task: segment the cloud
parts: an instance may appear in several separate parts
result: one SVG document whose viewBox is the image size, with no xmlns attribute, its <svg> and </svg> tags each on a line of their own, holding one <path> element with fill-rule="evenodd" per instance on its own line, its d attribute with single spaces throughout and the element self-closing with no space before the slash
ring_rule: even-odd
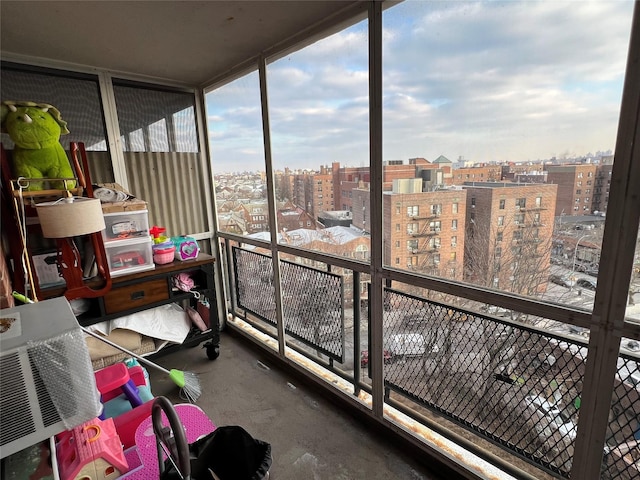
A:
<svg viewBox="0 0 640 480">
<path fill-rule="evenodd" d="M 614 148 L 633 3 L 629 1 L 581 1 L 578 9 L 571 1 L 507 2 L 438 2 L 406 1 L 383 12 L 383 154 L 385 159 L 404 159 L 417 156 L 433 159 L 442 154 L 452 159 L 460 156 L 477 161 L 539 159 L 570 151 L 578 154 Z M 315 168 L 338 160 L 344 165 L 368 165 L 369 85 L 366 20 L 268 65 L 267 80 L 273 159 L 277 168 Z M 257 74 L 253 73 L 207 96 L 209 124 L 214 126 L 211 138 L 215 170 L 253 161 L 252 168 L 264 169 L 262 154 L 262 132 Z M 253 155 L 244 155 L 243 140 Z"/>
</svg>

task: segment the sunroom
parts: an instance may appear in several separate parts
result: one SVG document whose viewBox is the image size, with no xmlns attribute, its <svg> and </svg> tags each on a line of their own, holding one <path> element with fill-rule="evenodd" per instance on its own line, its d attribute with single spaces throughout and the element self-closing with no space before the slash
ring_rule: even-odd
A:
<svg viewBox="0 0 640 480">
<path fill-rule="evenodd" d="M 0 99 L 42 102 L 56 106 L 70 127 L 61 144 L 83 143 L 93 184 L 118 184 L 149 204 L 149 224 L 192 237 L 215 259 L 216 310 L 222 324 L 323 390 L 345 409 L 353 410 L 469 478 L 484 478 L 477 465 L 490 465 L 507 478 L 640 479 L 639 312 L 633 301 L 640 284 L 639 223 L 640 13 L 635 2 L 421 2 L 336 1 L 122 2 L 2 1 Z M 579 193 L 565 199 L 560 187 L 493 178 L 497 170 L 541 175 L 545 164 L 602 165 L 613 164 L 604 185 L 585 175 Z M 598 248 L 596 291 L 577 288 L 585 243 Z M 452 169 L 497 165 L 487 179 L 455 182 Z M 562 218 L 580 216 L 591 228 L 574 231 Z M 606 216 L 592 208 L 596 195 L 607 195 Z M 558 274 L 570 278 L 565 287 L 548 280 Z M 13 141 L 3 132 L 2 147 L 10 152 Z M 3 233 L 11 220 L 3 208 Z M 555 205 L 569 201 L 572 208 L 558 210 Z"/>
</svg>

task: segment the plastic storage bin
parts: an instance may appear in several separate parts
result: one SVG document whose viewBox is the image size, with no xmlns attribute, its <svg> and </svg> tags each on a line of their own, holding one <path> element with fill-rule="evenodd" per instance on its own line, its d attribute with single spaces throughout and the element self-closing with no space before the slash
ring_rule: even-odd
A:
<svg viewBox="0 0 640 480">
<path fill-rule="evenodd" d="M 113 242 L 105 243 L 105 249 L 111 277 L 154 269 L 155 267 L 152 256 L 152 240 L 148 237 L 140 239 L 124 240 Z"/>
<path fill-rule="evenodd" d="M 146 238 L 150 235 L 149 231 L 148 210 L 133 211 L 108 213 L 103 214 L 106 228 L 102 232 L 104 242 L 107 243 L 117 241 Z"/>
<path fill-rule="evenodd" d="M 156 264 L 165 264 L 173 262 L 175 256 L 176 248 L 174 244 L 170 242 L 166 242 L 161 244 L 156 244 L 152 246 L 153 254 L 153 259 Z"/>
</svg>

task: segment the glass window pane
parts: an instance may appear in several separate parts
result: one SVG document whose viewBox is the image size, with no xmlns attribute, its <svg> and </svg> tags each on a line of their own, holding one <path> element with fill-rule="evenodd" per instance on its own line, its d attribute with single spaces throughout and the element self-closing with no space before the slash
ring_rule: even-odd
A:
<svg viewBox="0 0 640 480">
<path fill-rule="evenodd" d="M 406 235 L 417 241 L 410 251 L 385 241 L 384 264 L 409 268 L 414 272 L 440 276 L 589 309 L 593 306 L 593 291 L 581 285 L 596 275 L 602 234 L 601 212 L 606 211 L 606 181 L 615 145 L 633 2 L 597 2 L 578 12 L 570 2 L 404 2 L 383 12 L 385 39 L 383 43 L 383 146 L 385 181 L 393 175 L 393 184 L 384 184 L 385 214 L 402 227 L 394 236 Z M 420 214 L 391 215 L 392 204 L 410 205 Z M 590 33 L 601 28 L 603 20 L 613 34 L 599 37 Z M 428 227 L 435 219 L 442 223 L 438 235 Z M 384 237 L 392 235 L 386 224 Z M 454 258 L 463 268 L 453 268 Z M 440 249 L 431 248 L 438 239 Z"/>
<path fill-rule="evenodd" d="M 269 226 L 263 138 L 259 81 L 258 72 L 253 72 L 206 94 L 207 121 L 209 134 L 209 140 L 217 201 L 218 227 L 220 231 L 244 235 L 256 235 L 268 240 Z"/>
<path fill-rule="evenodd" d="M 340 256 L 352 257 L 354 252 L 358 252 L 357 259 L 368 261 L 370 223 L 369 204 L 368 43 L 367 22 L 361 22 L 274 62 L 267 67 L 272 149 L 278 206 L 278 227 L 280 242 Z"/>
</svg>

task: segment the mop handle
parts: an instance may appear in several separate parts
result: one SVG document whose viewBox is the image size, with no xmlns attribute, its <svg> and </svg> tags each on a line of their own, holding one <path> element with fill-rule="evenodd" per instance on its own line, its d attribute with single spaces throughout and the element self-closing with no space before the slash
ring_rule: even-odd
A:
<svg viewBox="0 0 640 480">
<path fill-rule="evenodd" d="M 165 373 L 170 375 L 170 371 L 136 354 L 113 342 L 89 330 L 84 327 L 80 326 L 80 329 L 84 332 L 105 343 L 121 351 L 130 355 L 140 361 L 149 366 L 157 369 Z"/>
</svg>

